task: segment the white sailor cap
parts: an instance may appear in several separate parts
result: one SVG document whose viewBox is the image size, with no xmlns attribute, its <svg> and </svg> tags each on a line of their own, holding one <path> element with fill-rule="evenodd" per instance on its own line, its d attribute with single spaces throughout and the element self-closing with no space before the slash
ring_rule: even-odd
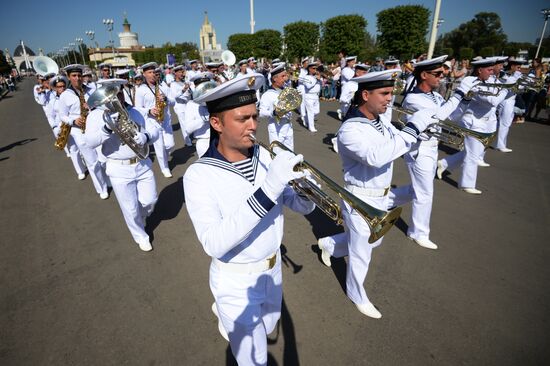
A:
<svg viewBox="0 0 550 366">
<path fill-rule="evenodd" d="M 154 69 L 158 68 L 158 64 L 155 62 L 149 62 L 141 66 L 143 72 L 150 70 L 154 70 Z"/>
<path fill-rule="evenodd" d="M 111 65 L 107 63 L 101 63 L 98 67 L 98 69 L 102 70 L 103 69 L 108 68 L 106 69 L 111 69 Z"/>
<path fill-rule="evenodd" d="M 78 72 L 82 74 L 83 70 L 83 65 L 79 64 L 71 64 L 66 66 L 62 69 L 67 73 L 68 76 L 70 73 L 77 72 Z"/>
<path fill-rule="evenodd" d="M 495 59 L 495 63 L 506 63 L 504 62 L 508 61 L 509 57 L 507 56 L 495 56 L 494 59 Z"/>
<path fill-rule="evenodd" d="M 182 70 L 186 71 L 185 70 L 185 66 L 183 65 L 178 65 L 174 67 L 173 70 L 174 72 Z"/>
<path fill-rule="evenodd" d="M 206 81 L 212 80 L 215 76 L 213 73 L 209 72 L 198 72 L 200 73 L 196 73 L 190 80 L 192 82 L 196 85 Z"/>
<path fill-rule="evenodd" d="M 274 66 L 270 72 L 270 75 L 273 76 L 274 76 L 284 71 L 285 71 L 285 64 L 284 62 L 280 62 L 280 63 L 274 64 Z"/>
<path fill-rule="evenodd" d="M 172 69 L 174 66 L 175 65 L 167 64 L 163 66 L 165 67 L 163 68 L 168 69 Z"/>
<path fill-rule="evenodd" d="M 512 57 L 508 59 L 508 64 L 517 64 L 522 65 L 526 63 L 526 60 L 520 59 L 513 57 Z"/>
<path fill-rule="evenodd" d="M 198 60 L 196 59 L 192 59 L 194 60 L 190 60 L 189 63 L 190 65 L 194 63 L 198 63 Z"/>
<path fill-rule="evenodd" d="M 92 76 L 92 70 L 89 68 L 84 68 L 82 75 L 83 76 Z"/>
<path fill-rule="evenodd" d="M 301 59 L 301 64 L 305 63 L 303 62 L 309 61 L 310 57 L 308 56 L 304 57 Z"/>
<path fill-rule="evenodd" d="M 223 64 L 224 63 L 218 62 L 209 62 L 205 63 L 205 65 L 207 68 L 217 68 Z"/>
<path fill-rule="evenodd" d="M 253 57 L 249 57 L 247 60 L 248 63 L 253 62 L 253 63 L 257 63 L 257 60 Z"/>
<path fill-rule="evenodd" d="M 138 72 L 134 77 L 135 80 L 139 79 L 143 79 L 144 78 L 143 74 Z"/>
<path fill-rule="evenodd" d="M 389 58 L 384 61 L 385 66 L 386 65 L 394 65 L 399 63 L 399 60 L 392 57 Z"/>
<path fill-rule="evenodd" d="M 278 58 L 276 58 L 272 60 L 272 64 L 280 63 L 282 61 Z"/>
<path fill-rule="evenodd" d="M 246 59 L 242 59 L 244 60 L 240 60 L 238 63 L 238 67 L 239 66 L 243 65 L 247 63 L 247 60 Z"/>
<path fill-rule="evenodd" d="M 438 57 L 421 61 L 415 63 L 414 66 L 416 72 L 424 71 L 428 71 L 436 69 L 442 67 L 448 56 L 449 55 L 443 55 Z"/>
<path fill-rule="evenodd" d="M 370 90 L 387 87 L 394 86 L 395 80 L 400 76 L 401 72 L 400 70 L 386 70 L 378 72 L 372 72 L 356 77 L 355 77 L 350 80 L 357 82 L 359 90 Z"/>
<path fill-rule="evenodd" d="M 53 72 L 49 72 L 51 73 L 48 73 L 44 75 L 44 79 L 47 80 L 55 76 L 57 74 Z"/>
<path fill-rule="evenodd" d="M 52 88 L 56 85 L 55 84 L 61 81 L 65 83 L 66 87 L 68 84 L 68 80 L 65 76 L 61 75 L 56 75 L 50 79 L 49 83 Z"/>
<path fill-rule="evenodd" d="M 496 60 L 494 57 L 490 57 L 488 58 L 484 58 L 474 61 L 471 62 L 471 66 L 472 65 L 475 67 L 485 67 L 494 66 L 496 62 Z"/>
<path fill-rule="evenodd" d="M 351 61 L 355 61 L 357 60 L 357 56 L 349 56 L 345 58 L 346 63 Z"/>
<path fill-rule="evenodd" d="M 307 67 L 308 69 L 311 68 L 316 68 L 320 66 L 320 63 L 318 62 L 312 62 L 310 63 L 309 63 Z"/>
<path fill-rule="evenodd" d="M 115 72 L 115 76 L 120 76 L 129 75 L 130 70 L 128 69 L 120 69 Z"/>
<path fill-rule="evenodd" d="M 361 70 L 368 71 L 370 67 L 371 66 L 361 63 L 355 65 L 355 69 L 359 69 Z"/>
<path fill-rule="evenodd" d="M 99 85 L 103 86 L 108 85 L 115 85 L 119 87 L 128 83 L 128 81 L 124 79 L 118 78 L 111 78 L 109 79 L 101 79 L 97 80 L 96 84 Z"/>
<path fill-rule="evenodd" d="M 154 72 L 157 73 L 162 73 L 163 71 L 164 70 L 160 67 L 158 67 L 154 69 Z"/>
<path fill-rule="evenodd" d="M 256 90 L 259 89 L 264 83 L 264 78 L 262 74 L 254 73 L 243 77 L 233 79 L 209 90 L 194 100 L 197 103 L 205 103 L 208 109 L 209 113 L 216 113 L 246 105 L 257 103 Z"/>
</svg>

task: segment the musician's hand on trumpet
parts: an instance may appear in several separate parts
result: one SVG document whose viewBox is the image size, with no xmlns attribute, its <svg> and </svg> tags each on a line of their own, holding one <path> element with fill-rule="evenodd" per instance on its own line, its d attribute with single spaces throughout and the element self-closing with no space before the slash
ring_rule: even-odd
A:
<svg viewBox="0 0 550 366">
<path fill-rule="evenodd" d="M 408 126 L 415 129 L 419 133 L 423 132 L 429 128 L 438 124 L 439 120 L 435 118 L 436 111 L 431 109 L 423 109 L 413 113 L 409 118 L 408 122 L 405 126 L 405 128 Z"/>
<path fill-rule="evenodd" d="M 462 93 L 463 93 L 464 97 L 467 98 L 467 96 L 471 97 L 471 93 L 470 93 L 473 88 L 480 84 L 481 81 L 477 77 L 471 76 L 466 76 L 460 83 L 456 89 Z"/>
<path fill-rule="evenodd" d="M 289 182 L 295 180 L 305 177 L 307 175 L 303 170 L 299 171 L 294 171 L 295 167 L 303 161 L 303 154 L 296 155 L 292 152 L 281 150 L 275 156 L 269 167 L 265 180 L 262 186 L 262 189 L 265 193 L 272 201 L 276 201 L 288 185 Z"/>
</svg>

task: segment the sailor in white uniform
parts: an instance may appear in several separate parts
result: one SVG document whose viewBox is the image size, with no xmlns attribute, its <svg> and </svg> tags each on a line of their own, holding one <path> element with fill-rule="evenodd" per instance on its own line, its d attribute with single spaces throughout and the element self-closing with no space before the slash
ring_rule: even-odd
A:
<svg viewBox="0 0 550 366">
<path fill-rule="evenodd" d="M 169 107 L 174 105 L 175 101 L 171 96 L 170 90 L 165 83 L 161 83 L 155 74 L 158 65 L 153 61 L 142 66 L 145 82 L 136 90 L 135 99 L 135 108 L 146 110 L 147 117 L 157 122 L 161 128 L 161 135 L 153 144 L 155 151 L 157 160 L 161 169 L 162 174 L 167 178 L 172 177 L 168 163 L 169 152 L 174 146 L 174 141 Z M 162 112 L 156 109 L 157 100 L 155 94 L 155 87 L 159 83 L 159 98 L 163 98 L 166 104 L 164 111 L 164 119 L 161 121 L 157 121 L 158 115 Z"/>
<path fill-rule="evenodd" d="M 267 335 L 273 331 L 280 316 L 282 299 L 282 283 L 280 246 L 283 234 L 283 204 L 302 214 L 308 214 L 315 208 L 313 203 L 299 196 L 288 186 L 288 181 L 305 177 L 305 172 L 294 172 L 293 167 L 304 158 L 286 151 L 278 152 L 272 161 L 271 154 L 251 141 L 250 135 L 256 132 L 257 125 L 256 96 L 255 90 L 263 85 L 264 79 L 261 74 L 251 74 L 255 79 L 239 78 L 220 85 L 195 101 L 206 102 L 210 115 L 210 122 L 213 132 L 210 147 L 204 155 L 187 169 L 183 180 L 186 206 L 199 240 L 207 254 L 213 258 L 210 267 L 210 288 L 215 300 L 213 310 L 218 317 L 220 333 L 229 340 L 232 352 L 239 365 L 267 365 Z"/>
<path fill-rule="evenodd" d="M 52 91 L 52 95 L 46 109 L 47 118 L 55 138 L 57 139 L 61 122 L 58 109 L 59 98 L 66 88 L 68 84 L 67 78 L 58 74 L 50 80 L 50 87 Z M 86 167 L 79 154 L 78 148 L 76 145 L 73 137 L 69 135 L 66 145 L 64 149 L 67 154 L 70 158 L 79 180 L 85 179 L 85 175 Z"/>
<path fill-rule="evenodd" d="M 43 76 L 41 75 L 38 76 L 39 84 L 36 84 L 33 88 L 33 93 L 36 103 L 40 105 L 43 109 L 43 110 L 46 115 L 46 107 L 50 101 L 50 97 L 52 96 L 52 91 L 50 90 L 49 79 L 55 75 L 54 73 L 50 73 Z"/>
<path fill-rule="evenodd" d="M 87 145 L 93 148 L 100 146 L 103 154 L 107 159 L 106 170 L 127 226 L 134 240 L 144 252 L 152 250 L 148 235 L 145 231 L 145 220 L 152 212 L 157 199 L 156 185 L 152 169 L 152 161 L 146 156 L 142 160 L 127 144 L 123 144 L 119 136 L 110 128 L 119 123 L 120 115 L 100 105 L 89 114 L 85 136 Z M 121 79 L 111 79 L 111 81 L 104 80 L 101 86 L 103 89 L 112 86 L 120 89 L 117 96 L 121 106 L 128 113 L 128 118 L 138 126 L 138 130 L 133 139 L 135 143 L 141 146 L 151 143 L 159 137 L 160 127 L 157 122 L 149 118 L 126 102 L 120 86 L 124 85 L 128 81 Z"/>
<path fill-rule="evenodd" d="M 314 123 L 315 115 L 319 114 L 320 110 L 319 99 L 319 94 L 321 90 L 321 81 L 319 73 L 317 71 L 318 63 L 310 63 L 307 68 L 308 74 L 301 79 L 303 84 L 304 92 L 305 116 L 305 124 L 310 132 L 317 132 Z"/>
<path fill-rule="evenodd" d="M 70 85 L 61 95 L 58 104 L 58 109 L 59 117 L 62 122 L 71 126 L 71 134 L 84 160 L 87 167 L 95 189 L 102 199 L 107 199 L 109 196 L 107 186 L 107 179 L 104 171 L 99 161 L 96 150 L 87 145 L 85 139 L 85 121 L 81 116 L 81 106 L 80 97 L 81 93 L 86 101 L 90 95 L 90 89 L 82 84 L 82 65 L 77 64 L 73 64 L 65 67 L 64 69 L 68 76 Z M 88 109 L 86 103 L 83 108 Z"/>
<path fill-rule="evenodd" d="M 217 83 L 213 80 L 214 76 L 212 73 L 207 72 L 201 73 L 195 75 L 191 82 L 193 83 L 195 89 L 190 100 L 187 102 L 185 110 L 185 123 L 186 133 L 190 136 L 192 133 L 196 140 L 195 144 L 197 155 L 197 157 L 201 157 L 206 151 L 210 144 L 210 134 L 209 113 L 204 103 L 198 103 L 193 99 L 195 99 L 205 92 L 216 87 Z"/>
<path fill-rule="evenodd" d="M 289 112 L 277 120 L 275 113 L 278 98 L 281 93 L 288 78 L 288 75 L 285 69 L 285 63 L 281 63 L 272 69 L 270 75 L 272 85 L 262 96 L 260 102 L 259 114 L 260 118 L 267 119 L 268 125 L 269 142 L 279 141 L 291 150 L 294 150 L 293 129 L 291 118 L 292 118 L 292 112 Z"/>
<path fill-rule="evenodd" d="M 240 60 L 237 65 L 238 65 L 238 71 L 234 78 L 237 78 L 242 77 L 247 75 L 247 60 L 245 59 L 241 60 Z"/>
<path fill-rule="evenodd" d="M 192 146 L 192 142 L 189 134 L 187 133 L 185 125 L 186 121 L 185 116 L 185 111 L 187 103 L 191 98 L 190 82 L 185 82 L 185 67 L 182 65 L 177 65 L 173 69 L 175 79 L 170 85 L 170 89 L 171 95 L 175 102 L 174 109 L 178 119 L 184 142 L 186 146 Z"/>
<path fill-rule="evenodd" d="M 408 227 L 407 237 L 419 245 L 429 249 L 437 249 L 437 245 L 430 240 L 430 221 L 434 189 L 434 179 L 438 156 L 438 140 L 429 134 L 423 133 L 419 135 L 419 140 L 408 153 L 404 156 L 411 179 L 411 184 L 391 189 L 389 207 L 401 206 L 408 202 L 412 201 L 412 209 L 411 220 Z M 443 72 L 443 64 L 447 58 L 447 54 L 439 57 L 419 62 L 415 65 L 414 74 L 416 85 L 406 95 L 402 104 L 404 108 L 414 111 L 427 109 L 436 110 L 436 119 L 445 120 L 457 107 L 462 99 L 477 82 L 471 78 L 463 80 L 454 93 L 447 101 L 436 91 L 439 87 Z M 436 130 L 438 127 L 429 127 Z"/>
<path fill-rule="evenodd" d="M 473 75 L 464 79 L 477 79 L 481 82 L 474 89 L 479 88 L 482 90 L 486 90 L 498 95 L 492 96 L 481 95 L 477 92 L 468 104 L 462 118 L 461 122 L 464 127 L 479 132 L 487 132 L 490 125 L 494 125 L 496 107 L 506 98 L 508 94 L 506 90 L 499 91 L 495 88 L 483 87 L 483 84 L 488 81 L 493 72 L 493 67 L 495 63 L 495 58 L 487 58 L 471 62 L 474 68 Z M 459 179 L 458 184 L 459 188 L 467 193 L 479 195 L 483 192 L 476 188 L 478 165 L 479 160 L 481 160 L 485 149 L 482 143 L 470 136 L 466 136 L 464 142 L 465 146 L 463 151 L 448 156 L 438 161 L 436 175 L 441 180 L 444 170 L 452 170 L 461 165 L 462 167 L 462 173 Z"/>
<path fill-rule="evenodd" d="M 435 111 L 419 111 L 400 132 L 383 116 L 391 99 L 396 76 L 393 70 L 368 73 L 352 80 L 358 82 L 358 89 L 354 98 L 354 105 L 350 110 L 338 133 L 339 154 L 343 164 L 345 186 L 347 190 L 368 204 L 386 212 L 393 168 L 393 161 L 410 150 L 417 141 L 418 135 L 429 125 L 436 121 L 430 117 Z M 372 230 L 364 220 L 348 203 L 342 202 L 342 209 L 346 232 L 335 236 L 318 239 L 324 264 L 330 265 L 330 256 L 339 257 L 349 255 L 346 280 L 346 290 L 349 297 L 361 313 L 374 318 L 380 318 L 381 314 L 370 301 L 363 286 L 367 273 L 373 249 L 382 243 L 383 237 L 372 244 L 367 243 Z"/>
<path fill-rule="evenodd" d="M 304 57 L 301 61 L 301 68 L 299 69 L 298 80 L 297 90 L 299 91 L 302 96 L 302 102 L 300 106 L 300 117 L 302 120 L 302 124 L 307 127 L 306 121 L 306 117 L 305 94 L 305 88 L 303 84 L 303 78 L 308 75 L 307 68 L 309 64 L 309 57 Z"/>
<path fill-rule="evenodd" d="M 164 80 L 166 84 L 170 87 L 172 82 L 176 79 L 175 78 L 173 74 L 173 65 L 167 65 L 165 66 L 164 75 L 165 75 Z"/>
<path fill-rule="evenodd" d="M 509 90 L 510 97 L 506 99 L 502 102 L 498 111 L 499 115 L 499 121 L 498 134 L 494 144 L 495 149 L 501 152 L 508 153 L 512 152 L 512 149 L 508 148 L 507 141 L 508 134 L 514 118 L 514 109 L 516 98 L 516 94 L 510 91 Z M 508 72 L 503 79 L 506 84 L 514 84 L 522 76 L 521 69 L 521 65 L 525 62 L 514 58 L 508 59 Z"/>
<path fill-rule="evenodd" d="M 247 60 L 247 74 L 252 74 L 256 73 L 257 62 L 254 57 L 249 57 Z"/>
<path fill-rule="evenodd" d="M 198 68 L 198 60 L 194 59 L 194 60 L 189 61 L 190 68 L 186 73 L 185 77 L 185 81 L 190 83 L 190 86 L 192 90 L 194 90 L 194 86 L 192 82 L 191 84 L 191 79 L 193 79 L 194 78 L 196 74 L 201 72 Z"/>
<path fill-rule="evenodd" d="M 103 80 L 107 80 L 111 78 L 111 65 L 107 63 L 101 63 L 98 67 L 100 74 L 98 78 L 98 81 Z"/>
<path fill-rule="evenodd" d="M 349 56 L 344 59 L 345 63 L 345 67 L 341 70 L 340 85 L 341 89 L 343 92 L 345 84 L 355 76 L 355 65 L 357 61 L 357 56 Z M 343 120 L 347 111 L 343 111 L 341 107 L 337 110 L 338 118 L 339 120 Z"/>
</svg>

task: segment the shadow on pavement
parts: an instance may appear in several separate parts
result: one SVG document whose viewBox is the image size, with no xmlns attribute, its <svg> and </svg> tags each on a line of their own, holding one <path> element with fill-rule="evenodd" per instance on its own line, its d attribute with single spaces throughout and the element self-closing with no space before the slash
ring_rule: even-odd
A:
<svg viewBox="0 0 550 366">
<path fill-rule="evenodd" d="M 146 231 L 151 238 L 151 243 L 154 239 L 154 231 L 160 224 L 163 221 L 172 219 L 176 217 L 182 208 L 184 201 L 184 196 L 182 178 L 181 176 L 177 181 L 165 187 L 160 193 L 154 211 L 148 218 L 146 224 Z"/>
<path fill-rule="evenodd" d="M 37 140 L 37 138 L 28 138 L 30 139 L 26 139 L 15 142 L 0 148 L 0 153 L 6 151 L 7 151 L 17 146 L 21 146 L 31 142 Z"/>
<path fill-rule="evenodd" d="M 171 154 L 172 158 L 169 162 L 169 166 L 170 170 L 174 169 L 176 166 L 185 164 L 194 154 L 195 152 L 195 147 L 193 146 L 185 146 L 176 150 Z"/>
</svg>

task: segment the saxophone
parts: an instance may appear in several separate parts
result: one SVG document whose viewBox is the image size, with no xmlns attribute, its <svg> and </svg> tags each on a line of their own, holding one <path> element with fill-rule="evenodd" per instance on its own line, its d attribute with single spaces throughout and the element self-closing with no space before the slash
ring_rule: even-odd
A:
<svg viewBox="0 0 550 366">
<path fill-rule="evenodd" d="M 63 150 L 67 144 L 69 135 L 71 130 L 71 126 L 68 124 L 62 122 L 60 127 L 60 131 L 58 135 L 54 144 L 54 147 L 59 150 Z"/>
<path fill-rule="evenodd" d="M 84 96 L 84 91 L 82 87 L 81 87 L 79 91 L 80 111 L 81 122 L 82 124 L 81 131 L 84 135 L 85 132 L 87 115 L 88 115 L 89 111 L 87 107 L 86 102 Z"/>
<path fill-rule="evenodd" d="M 155 85 L 155 98 L 156 102 L 155 106 L 156 110 L 157 108 L 158 114 L 156 118 L 157 122 L 162 123 L 164 120 L 164 110 L 166 106 L 166 103 L 161 92 L 159 86 L 159 85 L 158 81 Z"/>
</svg>

